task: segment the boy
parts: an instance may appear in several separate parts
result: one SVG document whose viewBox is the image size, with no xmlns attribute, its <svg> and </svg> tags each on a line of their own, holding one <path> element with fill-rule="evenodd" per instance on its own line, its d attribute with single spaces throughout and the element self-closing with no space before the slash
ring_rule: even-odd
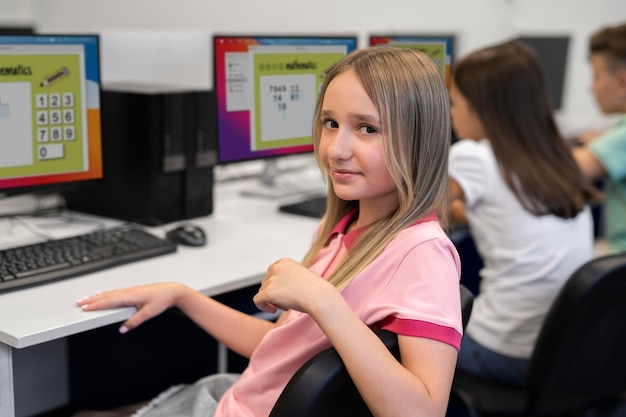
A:
<svg viewBox="0 0 626 417">
<path fill-rule="evenodd" d="M 606 221 L 606 237 L 609 252 L 614 253 L 626 250 L 626 86 L 626 23 L 619 25 L 603 28 L 591 37 L 589 45 L 590 60 L 593 76 L 592 90 L 596 101 L 602 112 L 606 114 L 617 113 L 624 115 L 616 124 L 594 140 L 573 150 L 576 159 L 584 174 L 591 180 L 604 179 L 606 195 L 605 211 Z"/>
</svg>

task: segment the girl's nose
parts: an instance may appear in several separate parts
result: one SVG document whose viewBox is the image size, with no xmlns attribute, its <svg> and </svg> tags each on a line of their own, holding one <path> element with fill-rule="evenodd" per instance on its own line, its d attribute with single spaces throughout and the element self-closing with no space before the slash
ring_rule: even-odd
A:
<svg viewBox="0 0 626 417">
<path fill-rule="evenodd" d="M 348 159 L 352 156 L 352 133 L 344 129 L 339 129 L 336 134 L 328 149 L 328 153 L 329 157 L 339 160 Z"/>
</svg>

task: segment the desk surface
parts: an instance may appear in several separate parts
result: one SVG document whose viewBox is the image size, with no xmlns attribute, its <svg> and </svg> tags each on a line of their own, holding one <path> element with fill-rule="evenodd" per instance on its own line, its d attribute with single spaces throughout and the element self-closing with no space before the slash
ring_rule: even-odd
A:
<svg viewBox="0 0 626 417">
<path fill-rule="evenodd" d="M 214 210 L 212 215 L 188 221 L 205 228 L 209 240 L 207 246 L 198 248 L 180 246 L 176 253 L 129 264 L 79 277 L 0 295 L 0 342 L 16 348 L 23 348 L 125 320 L 135 309 L 126 308 L 86 313 L 75 306 L 75 300 L 98 291 L 163 281 L 178 281 L 208 295 L 213 295 L 248 286 L 260 281 L 267 266 L 281 257 L 290 257 L 298 260 L 302 259 L 312 239 L 319 220 L 278 212 L 278 201 L 255 197 L 242 197 L 239 192 L 244 188 L 254 186 L 256 180 L 217 183 L 214 190 Z M 83 232 L 78 226 L 69 226 L 62 231 L 64 235 Z M 171 225 L 149 229 L 161 237 Z"/>
</svg>

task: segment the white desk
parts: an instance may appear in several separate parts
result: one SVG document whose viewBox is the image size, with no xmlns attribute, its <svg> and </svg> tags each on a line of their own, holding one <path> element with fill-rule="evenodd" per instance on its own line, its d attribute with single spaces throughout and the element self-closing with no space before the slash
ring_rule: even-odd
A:
<svg viewBox="0 0 626 417">
<path fill-rule="evenodd" d="M 0 417 L 15 417 L 13 354 L 15 350 L 54 341 L 75 334 L 125 320 L 135 309 L 127 308 L 85 313 L 74 305 L 75 300 L 83 296 L 110 289 L 162 281 L 179 281 L 207 295 L 214 295 L 245 287 L 259 282 L 268 265 L 280 257 L 302 258 L 309 246 L 318 223 L 316 219 L 279 213 L 277 209 L 279 202 L 240 196 L 240 188 L 254 186 L 254 180 L 216 184 L 214 198 L 214 211 L 211 216 L 190 220 L 204 227 L 209 237 L 208 246 L 200 248 L 180 247 L 176 253 L 126 265 L 71 279 L 0 295 Z M 152 228 L 154 234 L 163 235 L 166 228 Z"/>
</svg>

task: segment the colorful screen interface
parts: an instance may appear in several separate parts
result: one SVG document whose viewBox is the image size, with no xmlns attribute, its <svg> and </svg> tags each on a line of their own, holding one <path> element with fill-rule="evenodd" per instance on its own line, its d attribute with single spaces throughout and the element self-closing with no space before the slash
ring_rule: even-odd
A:
<svg viewBox="0 0 626 417">
<path fill-rule="evenodd" d="M 382 45 L 386 44 L 391 46 L 415 49 L 422 51 L 431 57 L 438 66 L 445 81 L 448 88 L 450 84 L 451 68 L 453 58 L 454 36 L 438 36 L 418 35 L 396 36 L 372 35 L 370 38 L 370 46 Z"/>
<path fill-rule="evenodd" d="M 356 37 L 313 37 L 213 36 L 214 89 L 217 99 L 219 162 L 224 163 L 286 155 L 312 151 L 312 122 L 317 102 L 326 72 L 345 55 L 356 48 Z"/>
<path fill-rule="evenodd" d="M 0 190 L 102 178 L 102 168 L 100 112 L 99 96 L 100 86 L 98 37 L 81 35 L 60 36 L 36 35 L 17 36 L 3 35 L 0 39 Z"/>
</svg>

